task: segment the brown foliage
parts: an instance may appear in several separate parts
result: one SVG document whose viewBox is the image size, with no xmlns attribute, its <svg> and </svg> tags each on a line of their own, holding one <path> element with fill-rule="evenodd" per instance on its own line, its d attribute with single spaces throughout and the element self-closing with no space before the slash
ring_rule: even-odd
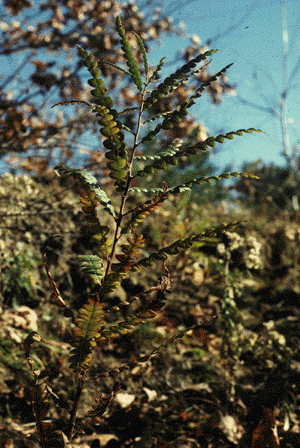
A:
<svg viewBox="0 0 300 448">
<path fill-rule="evenodd" d="M 264 413 L 263 418 L 259 424 L 253 432 L 252 437 L 252 441 L 251 448 L 279 448 L 280 444 L 278 436 L 277 424 L 274 412 L 274 409 L 264 407 L 263 409 Z"/>
</svg>

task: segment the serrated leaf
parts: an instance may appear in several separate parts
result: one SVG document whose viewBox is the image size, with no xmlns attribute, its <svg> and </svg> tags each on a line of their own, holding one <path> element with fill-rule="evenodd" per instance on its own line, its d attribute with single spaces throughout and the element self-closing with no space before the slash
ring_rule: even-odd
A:
<svg viewBox="0 0 300 448">
<path fill-rule="evenodd" d="M 94 282 L 95 284 L 99 284 L 100 285 L 104 276 L 103 266 L 102 261 L 102 259 L 96 255 L 78 255 L 78 259 L 80 260 L 82 270 L 85 271 Z"/>
<path fill-rule="evenodd" d="M 77 372 L 79 372 L 87 369 L 91 360 L 90 352 L 94 345 L 94 339 L 100 337 L 99 329 L 103 326 L 103 321 L 104 315 L 103 308 L 103 304 L 95 300 L 89 299 L 87 303 L 84 304 L 82 308 L 80 308 L 78 316 L 75 320 L 75 326 L 73 329 L 73 337 L 72 344 L 74 348 L 71 351 L 70 363 L 71 362 L 70 367 Z"/>
<path fill-rule="evenodd" d="M 59 176 L 61 174 L 59 173 L 70 175 L 80 176 L 84 181 L 90 185 L 93 185 L 97 183 L 97 179 L 90 173 L 87 170 L 83 169 L 77 169 L 63 165 L 58 165 L 54 167 L 54 170 L 58 172 Z"/>
<path fill-rule="evenodd" d="M 111 201 L 108 197 L 105 191 L 100 188 L 102 187 L 98 187 L 96 188 L 95 189 L 95 197 L 99 200 L 100 204 L 104 207 L 107 212 L 114 217 L 116 217 L 116 214 L 114 208 L 111 203 Z"/>
</svg>

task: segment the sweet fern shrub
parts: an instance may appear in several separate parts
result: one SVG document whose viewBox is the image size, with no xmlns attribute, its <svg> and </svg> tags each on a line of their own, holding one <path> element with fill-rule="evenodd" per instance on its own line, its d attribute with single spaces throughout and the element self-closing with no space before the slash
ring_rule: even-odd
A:
<svg viewBox="0 0 300 448">
<path fill-rule="evenodd" d="M 155 115 L 155 104 L 159 99 L 166 98 L 202 69 L 206 60 L 219 50 L 211 50 L 200 54 L 164 79 L 160 78 L 163 58 L 154 70 L 149 67 L 145 47 L 140 37 L 134 34 L 143 57 L 143 67 L 139 67 L 134 57 L 128 38 L 119 17 L 115 21 L 127 68 L 114 66 L 132 78 L 138 92 L 138 104 L 121 111 L 116 110 L 113 99 L 109 96 L 96 61 L 89 52 L 78 46 L 78 50 L 91 77 L 88 81 L 93 99 L 88 105 L 91 113 L 96 114 L 105 149 L 106 169 L 114 185 L 114 193 L 111 198 L 98 184 L 95 177 L 85 170 L 62 166 L 54 167 L 59 176 L 72 177 L 81 204 L 84 219 L 97 248 L 96 254 L 78 256 L 83 269 L 90 281 L 89 298 L 78 311 L 73 311 L 63 299 L 49 270 L 49 264 L 45 254 L 44 263 L 55 302 L 68 321 L 72 331 L 72 336 L 69 362 L 74 374 L 75 392 L 70 393 L 73 397 L 73 403 L 70 407 L 48 383 L 49 371 L 36 369 L 31 353 L 35 342 L 43 340 L 37 332 L 30 333 L 24 342 L 25 353 L 33 376 L 31 396 L 39 440 L 42 447 L 60 446 L 58 440 L 71 440 L 76 431 L 87 428 L 100 421 L 112 398 L 121 388 L 117 381 L 109 394 L 100 394 L 92 408 L 80 423 L 76 417 L 81 395 L 88 382 L 95 378 L 116 377 L 120 372 L 130 370 L 138 364 L 145 362 L 175 340 L 184 336 L 192 327 L 176 334 L 146 354 L 131 357 L 128 362 L 114 369 L 90 374 L 93 354 L 110 341 L 118 345 L 118 336 L 134 331 L 154 318 L 167 301 L 167 294 L 171 288 L 171 276 L 167 266 L 169 257 L 182 252 L 196 243 L 219 243 L 223 233 L 236 226 L 236 222 L 222 223 L 218 226 L 199 233 L 189 235 L 151 253 L 145 253 L 146 235 L 141 234 L 138 226 L 167 201 L 201 184 L 237 176 L 254 177 L 250 175 L 236 172 L 211 177 L 199 176 L 177 185 L 169 185 L 165 182 L 160 182 L 157 174 L 180 163 L 188 163 L 190 156 L 201 155 L 210 148 L 245 133 L 262 132 L 256 129 L 243 129 L 207 138 L 190 147 L 177 142 L 150 155 L 149 143 L 159 135 L 178 125 L 189 114 L 189 110 L 201 96 L 203 91 L 225 73 L 229 66 L 221 70 L 205 82 L 176 109 Z M 132 307 L 135 311 L 124 313 L 122 318 L 116 312 L 119 308 L 110 304 L 110 293 L 119 288 L 123 280 L 133 272 L 154 268 L 154 264 L 161 268 L 161 275 L 157 280 L 157 284 L 143 290 L 129 301 L 123 302 L 121 306 L 130 309 L 130 301 L 137 300 L 138 306 Z M 65 409 L 69 419 L 58 430 L 56 424 L 44 421 L 50 408 L 49 398 L 55 402 L 57 407 Z M 132 197 L 138 193 L 149 194 L 149 199 L 132 208 Z M 110 218 L 111 225 L 103 225 L 96 210 L 102 209 Z M 134 115 L 132 129 L 121 122 L 126 112 Z M 148 185 L 149 175 L 153 175 L 152 184 Z M 143 150 L 146 144 L 147 156 Z"/>
</svg>

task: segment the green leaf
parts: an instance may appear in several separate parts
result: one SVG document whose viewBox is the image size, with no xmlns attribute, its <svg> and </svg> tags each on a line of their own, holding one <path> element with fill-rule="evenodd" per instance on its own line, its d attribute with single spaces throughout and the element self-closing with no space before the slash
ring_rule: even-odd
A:
<svg viewBox="0 0 300 448">
<path fill-rule="evenodd" d="M 155 193 L 155 194 L 163 191 L 163 189 L 161 188 L 153 188 L 137 187 L 133 187 L 129 189 L 130 192 L 135 193 L 147 193 L 145 194 L 151 193 L 151 194 Z"/>
<path fill-rule="evenodd" d="M 54 169 L 58 175 L 63 174 L 68 175 L 72 175 L 76 177 L 80 177 L 83 181 L 90 185 L 93 185 L 97 183 L 97 179 L 90 173 L 87 170 L 83 169 L 77 169 L 63 165 L 58 165 L 54 167 Z"/>
<path fill-rule="evenodd" d="M 94 282 L 95 284 L 99 284 L 100 285 L 104 276 L 104 272 L 103 268 L 102 259 L 96 255 L 78 255 L 78 259 L 80 260 L 82 270 L 85 271 Z"/>
<path fill-rule="evenodd" d="M 147 55 L 145 47 L 143 42 L 140 36 L 134 32 L 133 33 L 136 38 L 140 48 L 143 55 L 144 62 L 144 66 L 146 74 L 148 74 L 149 69 L 148 64 Z"/>
<path fill-rule="evenodd" d="M 159 73 L 161 70 L 164 64 L 164 59 L 166 59 L 166 57 L 162 57 L 159 62 L 152 75 L 150 78 L 149 82 L 157 81 Z"/>
<path fill-rule="evenodd" d="M 86 170 L 82 170 L 73 168 L 67 166 L 59 165 L 54 168 L 58 173 L 58 175 L 63 174 L 68 175 L 72 175 L 75 179 L 79 177 L 90 186 L 91 191 L 95 191 L 95 195 L 98 200 L 108 213 L 114 217 L 117 216 L 110 200 L 104 190 L 101 189 L 101 187 L 93 187 L 97 183 L 97 179 L 90 173 Z"/>
<path fill-rule="evenodd" d="M 118 170 L 123 169 L 126 165 L 126 160 L 119 157 L 117 159 L 112 161 L 112 162 L 107 163 L 107 167 L 112 170 Z"/>
<path fill-rule="evenodd" d="M 199 55 L 192 60 L 182 66 L 169 76 L 151 92 L 150 96 L 146 98 L 144 105 L 144 110 L 145 110 L 153 106 L 156 101 L 164 96 L 166 96 L 181 84 L 185 80 L 195 73 L 191 71 L 196 65 L 198 63 L 220 50 L 210 50 L 206 52 Z M 183 108 L 189 107 L 194 103 L 190 99 L 190 102 L 184 104 Z M 170 124 L 169 123 L 167 129 L 171 129 Z M 153 74 L 150 79 L 152 81 Z M 194 98 L 194 94 L 193 96 L 190 98 Z"/>
<path fill-rule="evenodd" d="M 109 65 L 126 74 L 130 76 L 131 78 L 131 73 L 122 67 L 119 66 L 113 63 L 106 61 L 103 62 L 108 65 Z"/>
<path fill-rule="evenodd" d="M 95 195 L 97 199 L 98 199 L 100 203 L 108 213 L 114 217 L 116 217 L 116 213 L 113 206 L 112 207 L 111 201 L 108 197 L 105 191 L 100 187 L 96 187 L 95 190 Z"/>
<path fill-rule="evenodd" d="M 212 147 L 216 146 L 215 142 L 221 143 L 225 143 L 225 139 L 233 140 L 235 135 L 240 136 L 242 136 L 244 132 L 245 133 L 251 133 L 256 132 L 261 133 L 265 131 L 261 131 L 263 130 L 252 128 L 248 128 L 250 129 L 241 129 L 237 131 L 232 131 L 225 134 L 221 134 L 215 137 L 213 136 L 208 137 L 206 140 L 197 143 L 195 146 L 186 148 L 177 153 L 177 157 L 180 156 L 187 155 L 198 154 L 199 150 L 201 151 L 205 151 L 207 150 L 207 146 L 211 146 Z"/>
<path fill-rule="evenodd" d="M 213 180 L 217 181 L 221 181 L 223 179 L 227 179 L 231 177 L 245 177 L 254 178 L 258 179 L 258 177 L 252 174 L 246 173 L 233 172 L 231 173 L 224 173 L 217 176 L 208 176 L 210 177 L 203 176 L 193 179 L 181 185 L 179 185 L 175 187 L 168 190 L 170 193 L 177 194 L 187 190 L 188 189 L 190 190 L 193 186 L 198 185 L 200 185 L 204 183 L 209 183 Z"/>
<path fill-rule="evenodd" d="M 138 67 L 134 58 L 134 55 L 125 32 L 122 26 L 122 22 L 120 17 L 116 17 L 116 24 L 117 30 L 121 39 L 122 45 L 121 47 L 123 51 L 124 58 L 125 58 L 127 62 L 126 63 L 130 68 L 129 73 L 134 82 L 139 90 L 142 91 L 143 89 L 143 84 L 140 73 Z"/>
<path fill-rule="evenodd" d="M 123 129 L 135 136 L 135 132 L 128 127 L 126 125 L 122 124 L 122 129 Z"/>
<path fill-rule="evenodd" d="M 143 155 L 141 156 L 135 156 L 135 160 L 139 161 L 140 160 L 153 160 L 162 158 L 158 155 Z"/>
<path fill-rule="evenodd" d="M 79 373 L 87 369 L 91 361 L 90 351 L 95 344 L 95 338 L 101 337 L 99 331 L 103 325 L 104 317 L 103 304 L 93 300 L 89 299 L 79 311 L 78 318 L 75 319 L 75 326 L 73 330 L 73 337 L 72 344 L 74 347 L 71 351 L 70 364 L 70 368 Z"/>
<path fill-rule="evenodd" d="M 242 222 L 233 221 L 229 223 L 220 225 L 217 228 L 213 228 L 198 234 L 192 235 L 188 238 L 182 239 L 176 241 L 172 244 L 157 251 L 152 253 L 149 257 L 146 257 L 138 261 L 132 268 L 133 271 L 138 271 L 144 266 L 151 266 L 155 264 L 157 260 L 162 260 L 166 259 L 170 255 L 174 255 L 179 253 L 179 252 L 187 249 L 197 242 L 205 242 L 209 239 L 211 243 L 217 244 L 222 235 L 225 231 L 232 230 L 237 225 Z"/>
</svg>

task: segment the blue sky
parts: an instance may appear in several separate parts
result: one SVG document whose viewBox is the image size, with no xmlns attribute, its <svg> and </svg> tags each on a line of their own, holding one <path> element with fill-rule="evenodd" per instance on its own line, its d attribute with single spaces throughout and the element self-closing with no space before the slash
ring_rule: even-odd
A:
<svg viewBox="0 0 300 448">
<path fill-rule="evenodd" d="M 259 134 L 252 134 L 227 143 L 226 148 L 212 156 L 214 163 L 221 167 L 228 163 L 232 163 L 234 168 L 238 169 L 245 160 L 250 162 L 261 159 L 266 163 L 284 164 L 285 160 L 281 155 L 283 149 L 280 122 L 275 116 L 260 109 L 256 109 L 241 103 L 240 97 L 261 107 L 276 108 L 285 83 L 283 65 L 284 50 L 283 41 L 283 22 L 286 22 L 285 44 L 288 49 L 288 77 L 300 59 L 300 4 L 298 0 L 277 1 L 267 0 L 248 1 L 244 0 L 211 1 L 195 0 L 164 0 L 161 4 L 164 12 L 172 16 L 176 25 L 183 21 L 186 32 L 186 38 L 168 38 L 163 41 L 161 47 L 154 49 L 149 59 L 154 63 L 165 54 L 170 62 L 176 52 L 189 44 L 189 37 L 196 34 L 203 42 L 216 37 L 210 47 L 219 49 L 223 51 L 215 54 L 209 70 L 216 72 L 231 62 L 235 63 L 228 71 L 229 82 L 237 83 L 237 97 L 227 96 L 220 106 L 214 107 L 200 98 L 193 111 L 195 116 L 206 125 L 212 135 L 221 130 L 222 132 L 252 127 L 263 129 L 269 135 Z M 293 88 L 289 93 L 286 112 L 287 128 L 291 146 L 297 143 L 300 137 L 300 115 L 299 110 L 300 88 L 300 73 L 297 73 L 292 82 Z"/>
</svg>

